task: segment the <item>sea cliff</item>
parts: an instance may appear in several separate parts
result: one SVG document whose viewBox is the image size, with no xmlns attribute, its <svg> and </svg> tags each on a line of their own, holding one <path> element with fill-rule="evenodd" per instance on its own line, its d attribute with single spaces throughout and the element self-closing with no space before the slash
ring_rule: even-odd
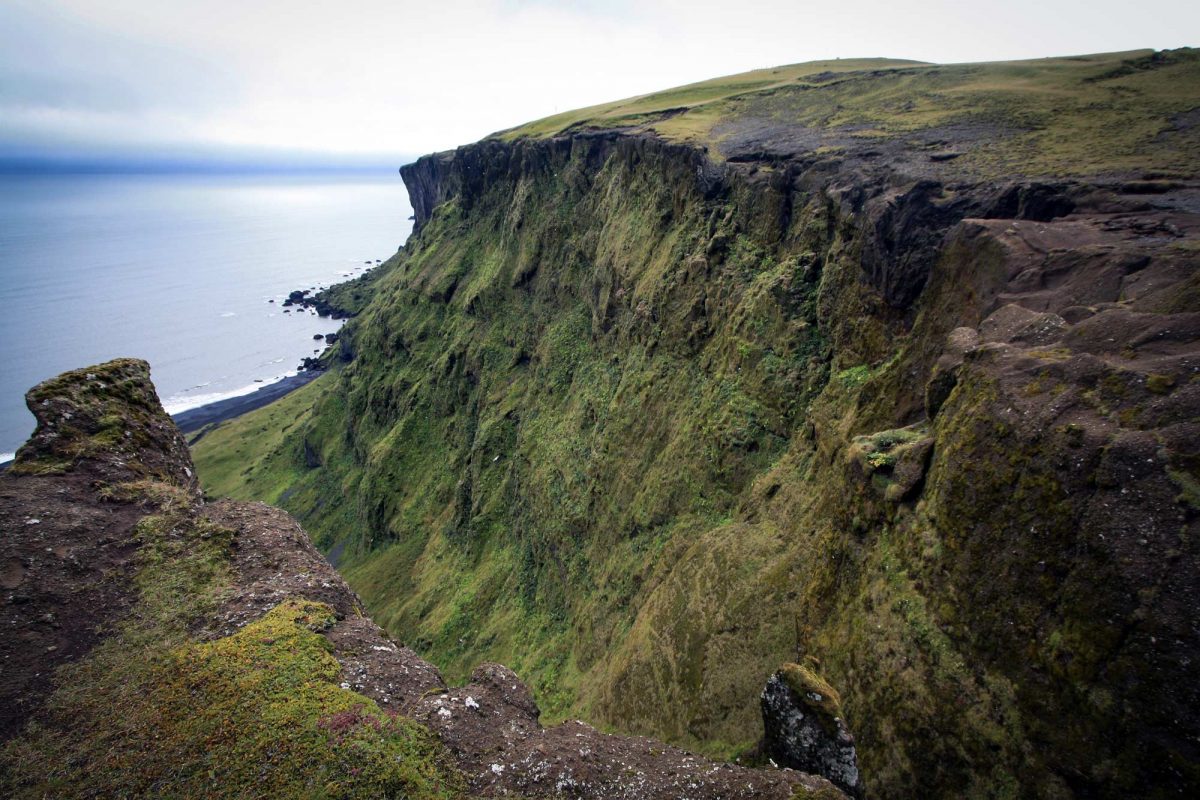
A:
<svg viewBox="0 0 1200 800">
<path fill-rule="evenodd" d="M 748 755 L 762 735 L 760 692 L 782 663 L 814 664 L 839 697 L 869 794 L 880 797 L 1179 796 L 1200 783 L 1196 523 L 1200 512 L 1197 249 L 1200 226 L 1200 140 L 1194 123 L 1200 62 L 1193 50 L 961 66 L 839 62 L 760 71 L 546 119 L 404 167 L 418 229 L 404 249 L 368 279 L 324 375 L 300 396 L 206 434 L 196 455 L 208 491 L 281 503 L 331 552 L 377 622 L 459 680 L 483 660 L 504 662 L 525 678 L 549 719 L 583 717 L 608 729 L 655 736 L 718 756 Z"/>
</svg>

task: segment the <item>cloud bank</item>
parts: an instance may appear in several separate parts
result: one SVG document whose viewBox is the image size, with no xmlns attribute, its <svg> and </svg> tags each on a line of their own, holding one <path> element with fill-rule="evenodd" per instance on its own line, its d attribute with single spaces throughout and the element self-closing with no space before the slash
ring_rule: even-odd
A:
<svg viewBox="0 0 1200 800">
<path fill-rule="evenodd" d="M 476 2 L 288 1 L 8 0 L 0 6 L 0 159 L 307 159 L 356 164 L 397 159 L 454 146 L 537 117 L 707 78 L 756 68 L 823 58 L 881 56 L 943 62 L 990 60 L 1186 45 L 1183 37 L 1200 29 L 1200 3 L 1158 1 L 1013 0 L 1003 5 L 944 1 L 754 2 L 483 0 Z"/>
</svg>

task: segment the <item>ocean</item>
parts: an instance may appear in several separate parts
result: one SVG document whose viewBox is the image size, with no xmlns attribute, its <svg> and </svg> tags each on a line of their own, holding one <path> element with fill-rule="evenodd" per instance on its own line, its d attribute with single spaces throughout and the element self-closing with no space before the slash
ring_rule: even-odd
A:
<svg viewBox="0 0 1200 800">
<path fill-rule="evenodd" d="M 8 459 L 35 427 L 22 396 L 32 385 L 64 371 L 127 355 L 148 360 L 161 399 L 170 414 L 248 392 L 294 373 L 302 359 L 325 347 L 314 336 L 336 331 L 340 323 L 299 310 L 284 314 L 281 302 L 291 290 L 323 286 L 353 277 L 395 253 L 411 231 L 410 209 L 404 185 L 396 171 L 373 174 L 263 175 L 0 175 L 0 287 L 4 298 L 0 329 L 0 462 Z"/>
</svg>

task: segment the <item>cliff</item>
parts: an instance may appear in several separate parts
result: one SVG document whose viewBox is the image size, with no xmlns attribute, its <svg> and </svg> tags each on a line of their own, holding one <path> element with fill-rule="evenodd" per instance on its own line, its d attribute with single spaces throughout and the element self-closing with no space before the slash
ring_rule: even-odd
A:
<svg viewBox="0 0 1200 800">
<path fill-rule="evenodd" d="M 529 691 L 509 669 L 495 664 L 481 664 L 465 687 L 449 688 L 435 668 L 392 640 L 363 614 L 360 601 L 288 514 L 260 503 L 203 502 L 184 440 L 158 403 L 145 361 L 121 360 L 62 375 L 31 390 L 27 399 L 39 428 L 0 480 L 0 537 L 5 634 L 0 640 L 0 783 L 5 797 L 454 797 L 487 795 L 603 797 L 840 797 L 826 781 L 793 771 L 763 771 L 710 763 L 658 742 L 607 736 L 580 722 L 544 729 Z"/>
<path fill-rule="evenodd" d="M 196 453 L 208 491 L 276 501 L 301 518 L 383 626 L 460 680 L 482 659 L 504 662 L 526 678 L 548 718 L 584 717 L 614 731 L 652 735 L 722 757 L 749 751 L 762 734 L 759 693 L 781 663 L 807 660 L 837 689 L 871 796 L 1177 796 L 1200 786 L 1196 616 L 1200 466 L 1197 392 L 1200 60 L 1193 50 L 963 66 L 841 62 L 764 70 L 547 119 L 404 167 L 419 231 L 372 280 L 370 298 L 343 331 L 338 368 L 280 406 L 207 433 Z"/>
</svg>

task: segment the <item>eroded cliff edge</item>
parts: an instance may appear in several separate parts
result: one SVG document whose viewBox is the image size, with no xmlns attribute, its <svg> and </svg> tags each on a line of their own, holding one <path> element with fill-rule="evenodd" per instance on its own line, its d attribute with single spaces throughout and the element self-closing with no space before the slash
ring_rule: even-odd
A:
<svg viewBox="0 0 1200 800">
<path fill-rule="evenodd" d="M 511 671 L 497 664 L 481 664 L 466 685 L 450 689 L 435 668 L 392 640 L 363 614 L 360 601 L 288 514 L 260 503 L 203 502 L 184 440 L 160 406 L 144 361 L 120 360 L 63 375 L 32 389 L 27 399 L 39 427 L 0 482 L 0 560 L 4 593 L 0 696 L 0 785 L 8 797 L 203 796 L 457 797 L 461 796 L 682 797 L 840 797 L 826 781 L 791 771 L 763 771 L 716 764 L 650 740 L 608 736 L 578 721 L 544 729 L 529 691 Z"/>
<path fill-rule="evenodd" d="M 1179 795 L 1197 787 L 1197 411 L 1197 138 L 1186 109 L 1146 92 L 1148 127 L 1107 136 L 1059 111 L 1063 96 L 1107 96 L 1094 121 L 1115 120 L 1158 72 L 1176 89 L 1196 86 L 1194 53 L 1071 61 L 1082 74 L 1045 109 L 1023 108 L 1010 91 L 974 95 L 981 108 L 1008 102 L 1006 114 L 892 130 L 806 121 L 809 108 L 857 107 L 910 80 L 913 69 L 821 74 L 745 99 L 706 145 L 670 140 L 693 113 L 675 108 L 626 116 L 623 126 L 574 123 L 543 137 L 514 133 L 427 158 L 404 170 L 421 230 L 373 281 L 372 295 L 338 345 L 342 364 L 287 421 L 287 433 L 260 450 L 213 433 L 206 446 L 238 453 L 236 469 L 213 469 L 213 489 L 279 500 L 342 560 L 348 577 L 381 622 L 458 677 L 483 656 L 514 665 L 549 710 L 728 754 L 755 742 L 762 682 L 783 662 L 812 657 L 840 693 L 871 791 L 885 797 Z M 1019 142 L 1049 130 L 1057 160 Z M 942 92 L 952 68 L 928 68 L 929 91 Z M 899 93 L 897 110 L 929 98 Z M 1011 67 L 1036 82 L 1039 65 Z M 990 152 L 1016 158 L 997 171 Z"/>
</svg>

